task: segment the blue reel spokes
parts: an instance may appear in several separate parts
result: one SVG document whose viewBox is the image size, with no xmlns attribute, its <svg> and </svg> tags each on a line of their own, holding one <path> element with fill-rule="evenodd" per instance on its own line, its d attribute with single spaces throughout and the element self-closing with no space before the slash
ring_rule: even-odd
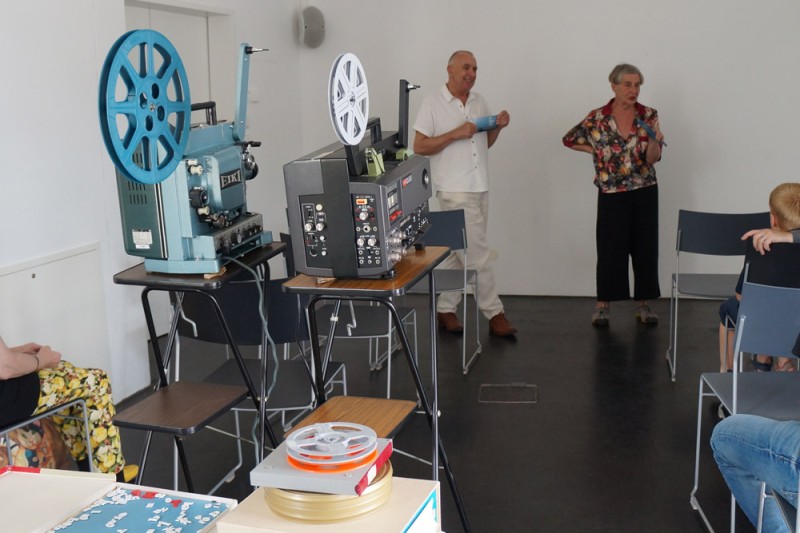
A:
<svg viewBox="0 0 800 533">
<path fill-rule="evenodd" d="M 162 34 L 152 30 L 136 30 L 124 34 L 110 49 L 102 68 L 99 91 L 99 107 L 101 131 L 108 152 L 118 170 L 128 178 L 141 183 L 151 184 L 163 181 L 174 171 L 183 156 L 189 135 L 191 107 L 188 79 L 181 59 L 174 47 Z"/>
</svg>

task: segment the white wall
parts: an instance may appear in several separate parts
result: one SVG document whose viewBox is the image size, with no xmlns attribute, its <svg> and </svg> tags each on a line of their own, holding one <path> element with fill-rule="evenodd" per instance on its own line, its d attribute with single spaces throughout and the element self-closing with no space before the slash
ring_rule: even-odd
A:
<svg viewBox="0 0 800 533">
<path fill-rule="evenodd" d="M 431 0 L 269 0 L 169 0 L 170 8 L 231 11 L 233 19 L 232 62 L 241 40 L 271 51 L 254 57 L 251 69 L 248 137 L 264 142 L 256 154 L 262 173 L 249 185 L 249 208 L 264 214 L 268 230 L 286 230 L 282 164 L 334 140 L 327 112 L 327 80 L 333 59 L 344 50 L 358 54 L 368 74 L 372 115 L 381 116 L 385 128 L 396 128 L 397 80 L 403 77 L 424 87 L 412 95 L 412 121 L 423 95 L 445 82 L 445 60 L 455 48 L 474 50 L 480 67 L 477 88 L 495 109 L 508 108 L 513 121 L 492 150 L 492 213 L 490 235 L 499 257 L 496 267 L 502 293 L 588 295 L 594 294 L 594 191 L 590 158 L 561 147 L 560 137 L 588 111 L 611 98 L 606 74 L 620 60 L 637 64 L 646 76 L 641 101 L 658 109 L 669 145 L 658 168 L 661 185 L 661 291 L 667 292 L 678 207 L 726 211 L 764 210 L 768 191 L 779 182 L 799 179 L 792 164 L 798 109 L 793 100 L 800 77 L 800 36 L 793 27 L 800 18 L 800 4 L 793 0 L 773 0 L 766 4 L 741 0 L 673 1 L 565 0 L 560 2 Z M 6 225 L 0 234 L 0 268 L 97 242 L 101 260 L 108 340 L 86 338 L 87 350 L 103 343 L 118 399 L 127 396 L 146 384 L 145 332 L 137 289 L 113 285 L 113 274 L 140 261 L 123 253 L 113 168 L 98 133 L 96 92 L 100 67 L 109 47 L 126 29 L 124 0 L 42 0 L 0 3 L 0 63 L 4 126 L 0 148 L 0 204 Z M 321 47 L 311 50 L 296 45 L 296 12 L 310 3 L 325 13 L 327 36 Z M 66 327 L 85 318 L 66 309 L 58 326 Z M 50 324 L 42 323 L 38 341 L 47 342 Z M 0 333 L 10 342 L 20 339 L 0 325 Z M 0 294 L 4 307 L 16 305 L 7 295 Z"/>
<path fill-rule="evenodd" d="M 0 144 L 1 173 L 0 204 L 6 222 L 0 236 L 0 267 L 13 272 L 13 266 L 97 242 L 102 264 L 102 288 L 108 315 L 97 327 L 108 331 L 108 335 L 88 336 L 79 352 L 103 353 L 99 364 L 109 370 L 117 399 L 126 397 L 148 384 L 146 336 L 138 289 L 113 285 L 113 274 L 141 261 L 124 254 L 113 167 L 104 148 L 98 124 L 97 92 L 100 69 L 111 44 L 126 31 L 124 0 L 42 0 L 27 2 L 3 1 L 0 5 L 0 44 L 5 51 L 0 60 L 4 76 L 1 88 L 5 129 Z M 241 40 L 272 49 L 255 57 L 251 71 L 250 136 L 265 143 L 256 154 L 262 173 L 251 184 L 250 209 L 266 213 L 266 227 L 279 229 L 285 218 L 283 207 L 285 203 L 281 168 L 291 154 L 300 154 L 300 133 L 292 112 L 301 106 L 296 90 L 299 48 L 293 42 L 294 1 L 205 1 L 200 4 L 182 0 L 167 2 L 172 10 L 214 8 L 232 10 L 234 32 L 229 55 L 233 63 Z M 71 305 L 60 300 L 60 313 L 56 321 L 47 314 L 29 318 L 38 323 L 36 339 L 23 338 L 23 332 L 6 331 L 0 323 L 0 334 L 10 343 L 32 340 L 49 343 L 60 335 L 48 336 L 48 332 L 83 324 L 87 318 L 78 300 Z M 7 291 L 0 298 L 4 307 L 23 307 Z M 97 362 L 78 353 L 64 353 L 75 362 Z"/>
<path fill-rule="evenodd" d="M 800 116 L 796 100 L 800 71 L 800 35 L 795 29 L 800 16 L 800 3 L 790 0 L 757 3 L 746 0 L 644 0 L 634 3 L 619 0 L 507 1 L 449 0 L 368 1 L 318 0 L 311 2 L 325 13 L 327 38 L 321 47 L 304 53 L 301 80 L 304 104 L 303 126 L 304 146 L 309 150 L 333 140 L 324 106 L 325 83 L 332 60 L 342 51 L 354 52 L 364 65 L 370 89 L 370 114 L 380 116 L 384 124 L 396 126 L 396 80 L 405 78 L 424 87 L 411 94 L 412 121 L 425 93 L 435 90 L 446 81 L 446 61 L 452 51 L 464 48 L 475 52 L 479 68 L 476 88 L 495 110 L 508 109 L 512 121 L 490 152 L 491 198 L 490 239 L 499 256 L 495 267 L 502 294 L 594 295 L 596 189 L 591 184 L 593 172 L 590 156 L 562 148 L 561 136 L 591 110 L 613 97 L 606 78 L 613 65 L 625 61 L 640 66 L 646 80 L 639 100 L 658 109 L 668 146 L 657 168 L 660 184 L 660 267 L 662 294 L 668 295 L 670 274 L 674 268 L 675 227 L 679 208 L 735 212 L 766 210 L 769 190 L 782 181 L 800 181 L 794 162 L 795 127 Z"/>
</svg>

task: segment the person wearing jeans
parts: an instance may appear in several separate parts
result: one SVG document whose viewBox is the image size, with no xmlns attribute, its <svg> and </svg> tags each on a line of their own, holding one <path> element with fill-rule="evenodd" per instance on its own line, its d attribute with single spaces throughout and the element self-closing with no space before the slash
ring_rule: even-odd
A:
<svg viewBox="0 0 800 533">
<path fill-rule="evenodd" d="M 714 458 L 734 497 L 752 524 L 757 525 L 761 482 L 765 482 L 768 489 L 779 494 L 796 507 L 798 502 L 798 465 L 800 453 L 800 421 L 777 421 L 753 415 L 736 414 L 718 423 L 713 432 L 711 442 Z M 789 531 L 773 498 L 767 498 L 764 509 L 763 531 L 774 532 Z"/>
</svg>

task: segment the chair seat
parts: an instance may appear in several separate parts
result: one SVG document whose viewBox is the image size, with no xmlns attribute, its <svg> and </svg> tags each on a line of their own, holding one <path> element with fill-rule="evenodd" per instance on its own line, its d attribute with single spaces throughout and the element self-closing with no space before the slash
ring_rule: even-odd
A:
<svg viewBox="0 0 800 533">
<path fill-rule="evenodd" d="M 317 408 L 293 428 L 295 429 L 318 423 L 329 422 L 346 422 L 358 424 L 369 427 L 375 431 L 378 438 L 392 438 L 397 434 L 402 426 L 414 412 L 417 406 L 415 402 L 406 400 L 358 397 L 352 396 L 337 396 L 329 399 Z"/>
<path fill-rule="evenodd" d="M 678 279 L 678 285 L 677 289 L 679 294 L 707 298 L 726 298 L 733 295 L 739 276 L 738 274 L 703 274 L 681 273 Z M 675 274 L 673 274 L 673 284 L 675 279 Z"/>
<path fill-rule="evenodd" d="M 776 420 L 797 420 L 800 409 L 800 372 L 741 372 L 738 376 L 738 393 L 737 412 L 747 414 L 763 416 Z M 733 398 L 733 373 L 703 373 L 702 378 L 727 409 L 732 412 Z"/>
<path fill-rule="evenodd" d="M 459 290 L 464 290 L 464 270 L 442 269 L 434 270 L 435 287 L 438 292 L 447 292 Z M 412 293 L 427 293 L 429 288 L 428 279 L 422 279 L 405 292 Z M 472 269 L 468 269 L 466 274 L 467 278 L 467 284 L 474 284 L 477 276 L 477 271 Z"/>
<path fill-rule="evenodd" d="M 150 431 L 164 432 L 176 435 L 187 435 L 194 434 L 242 401 L 248 394 L 247 387 L 183 381 L 177 381 L 166 387 L 160 389 L 133 405 L 118 413 L 114 418 L 114 423 L 118 426 Z"/>
<path fill-rule="evenodd" d="M 267 400 L 266 406 L 267 410 L 301 408 L 311 404 L 313 400 L 312 380 L 303 361 L 295 360 L 280 360 L 276 378 L 276 383 Z M 242 382 L 242 376 L 235 359 L 229 359 L 205 379 L 210 383 L 233 385 Z M 245 359 L 245 365 L 250 376 L 258 376 L 261 371 L 261 361 L 257 359 Z M 325 379 L 326 383 L 340 371 L 345 363 L 333 361 L 329 363 Z M 272 362 L 270 362 L 269 377 L 271 382 L 273 374 Z M 254 382 L 256 389 L 259 383 Z"/>
</svg>

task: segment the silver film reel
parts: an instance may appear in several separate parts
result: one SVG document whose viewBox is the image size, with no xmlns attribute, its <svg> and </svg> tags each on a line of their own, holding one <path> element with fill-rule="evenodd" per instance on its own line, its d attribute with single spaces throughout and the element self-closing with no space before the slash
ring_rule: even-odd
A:
<svg viewBox="0 0 800 533">
<path fill-rule="evenodd" d="M 369 96 L 366 75 L 359 59 L 353 53 L 343 53 L 337 57 L 332 66 L 328 85 L 329 109 L 331 121 L 337 137 L 344 145 L 357 145 L 365 135 L 369 114 Z"/>
<path fill-rule="evenodd" d="M 340 422 L 321 423 L 298 429 L 287 437 L 286 442 L 288 456 L 299 462 L 312 465 L 339 465 L 354 462 L 364 458 L 377 449 L 377 436 L 374 430 L 366 426 L 353 423 Z"/>
</svg>

